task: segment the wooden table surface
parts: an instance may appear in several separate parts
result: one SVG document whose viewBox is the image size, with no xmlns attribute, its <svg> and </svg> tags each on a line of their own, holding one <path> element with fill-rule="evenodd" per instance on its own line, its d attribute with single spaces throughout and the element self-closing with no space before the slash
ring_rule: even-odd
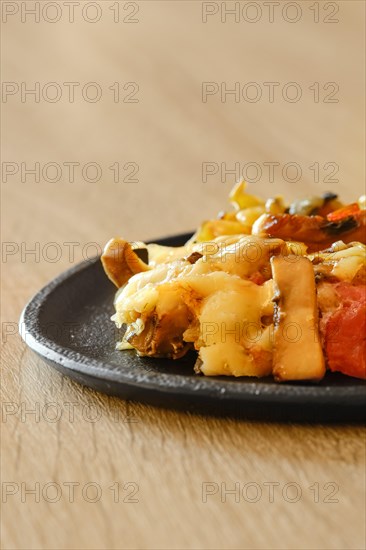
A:
<svg viewBox="0 0 366 550">
<path fill-rule="evenodd" d="M 28 349 L 17 334 L 17 323 L 24 304 L 37 290 L 70 265 L 93 255 L 110 237 L 119 234 L 130 240 L 142 240 L 189 230 L 227 206 L 227 194 L 240 171 L 252 181 L 251 190 L 263 196 L 283 194 L 290 199 L 331 189 L 350 201 L 364 192 L 365 2 L 357 1 L 279 3 L 172 1 L 109 2 L 105 1 L 75 3 L 72 8 L 65 2 L 40 2 L 36 15 L 29 14 L 35 2 L 2 2 L 3 125 L 2 172 L 2 446 L 2 547 L 8 549 L 141 549 L 196 548 L 361 549 L 365 543 L 365 433 L 360 426 L 295 425 L 218 419 L 154 408 L 111 398 L 75 384 L 49 367 Z"/>
</svg>

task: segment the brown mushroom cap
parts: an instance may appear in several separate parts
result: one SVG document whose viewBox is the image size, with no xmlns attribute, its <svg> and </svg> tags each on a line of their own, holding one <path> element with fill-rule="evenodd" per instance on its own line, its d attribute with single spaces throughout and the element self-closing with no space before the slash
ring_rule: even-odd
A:
<svg viewBox="0 0 366 550">
<path fill-rule="evenodd" d="M 119 288 L 123 286 L 133 275 L 151 269 L 148 265 L 140 259 L 131 244 L 121 238 L 112 238 L 105 246 L 101 259 L 102 264 L 106 274 L 111 281 Z"/>
</svg>

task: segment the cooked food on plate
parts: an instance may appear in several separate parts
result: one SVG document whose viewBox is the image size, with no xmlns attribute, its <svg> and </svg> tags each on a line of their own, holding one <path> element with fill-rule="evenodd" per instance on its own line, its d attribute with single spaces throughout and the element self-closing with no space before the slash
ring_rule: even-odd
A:
<svg viewBox="0 0 366 550">
<path fill-rule="evenodd" d="M 286 205 L 282 197 L 274 197 L 265 201 L 246 192 L 246 184 L 242 181 L 235 186 L 229 197 L 234 209 L 219 214 L 218 218 L 203 222 L 191 239 L 182 247 L 169 247 L 156 244 L 130 243 L 119 237 L 108 241 L 101 259 L 106 273 L 118 289 L 114 302 L 116 313 L 112 318 L 118 327 L 127 327 L 117 347 L 120 351 L 134 349 L 140 356 L 179 359 L 192 349 L 198 352 L 194 371 L 209 376 L 225 375 L 261 377 L 273 375 L 276 381 L 320 381 L 328 370 L 359 378 L 366 379 L 366 196 L 362 197 L 355 203 L 344 205 L 333 192 L 305 199 Z"/>
</svg>

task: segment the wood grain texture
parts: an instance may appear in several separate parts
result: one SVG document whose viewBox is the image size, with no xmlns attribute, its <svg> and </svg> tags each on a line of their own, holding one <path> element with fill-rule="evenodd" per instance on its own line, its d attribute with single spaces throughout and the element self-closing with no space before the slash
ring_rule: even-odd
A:
<svg viewBox="0 0 366 550">
<path fill-rule="evenodd" d="M 258 195 L 285 194 L 289 199 L 331 188 L 350 201 L 364 192 L 364 76 L 365 2 L 337 1 L 339 23 L 324 24 L 325 2 L 319 3 L 321 21 L 315 24 L 309 2 L 301 1 L 302 17 L 296 24 L 289 24 L 278 14 L 270 24 L 262 2 L 263 18 L 255 24 L 229 19 L 223 24 L 218 13 L 202 23 L 202 2 L 161 2 L 153 0 L 139 3 L 138 24 L 113 23 L 112 1 L 99 1 L 103 17 L 94 25 L 83 20 L 76 9 L 74 23 L 69 23 L 61 1 L 62 18 L 56 24 L 20 20 L 20 11 L 3 24 L 3 81 L 28 84 L 55 82 L 63 87 L 63 82 L 98 82 L 104 92 L 100 101 L 91 104 L 76 93 L 76 101 L 38 102 L 15 94 L 2 104 L 4 142 L 1 160 L 16 163 L 19 173 L 2 180 L 2 238 L 5 247 L 2 260 L 2 419 L 1 423 L 2 501 L 2 547 L 8 549 L 152 549 L 267 548 L 276 549 L 365 548 L 365 432 L 361 427 L 270 424 L 210 418 L 162 410 L 107 397 L 79 386 L 52 370 L 26 348 L 17 333 L 16 325 L 25 302 L 52 277 L 96 250 L 87 242 L 102 246 L 111 236 L 120 235 L 129 240 L 147 239 L 191 229 L 226 206 L 226 197 L 235 177 L 221 178 L 220 172 L 202 181 L 202 163 L 259 164 L 263 172 L 252 188 Z M 264 82 L 299 83 L 303 97 L 294 104 L 276 95 L 274 102 L 221 101 L 219 93 L 202 102 L 202 82 L 258 83 L 265 94 Z M 21 174 L 21 165 L 74 162 L 97 162 L 104 172 L 99 182 L 85 182 L 79 168 L 72 183 L 65 168 L 56 183 Z M 115 103 L 109 87 L 115 83 L 137 82 L 139 103 Z M 109 166 L 116 162 L 139 164 L 138 183 L 114 182 Z M 315 82 L 324 83 L 338 83 L 338 103 L 315 103 L 310 86 Z M 338 183 L 325 182 L 328 171 L 321 168 L 319 184 L 309 167 L 316 162 L 338 164 Z M 280 174 L 284 164 L 295 161 L 302 169 L 301 181 L 290 183 Z M 270 181 L 263 162 L 281 163 L 274 183 Z M 135 486 L 124 487 L 127 482 L 138 484 L 137 503 L 123 502 Z M 221 483 L 232 489 L 239 483 L 241 498 L 221 493 Z M 206 482 L 219 491 L 203 502 L 202 487 Z M 289 502 L 295 491 L 288 483 L 297 483 L 303 493 L 297 502 Z M 340 487 L 333 502 L 324 502 L 334 486 Z M 52 262 L 54 251 L 47 243 L 56 243 L 61 257 Z M 40 498 L 25 491 L 39 484 Z M 319 502 L 315 502 L 314 483 L 320 484 Z M 101 488 L 100 500 L 92 503 L 96 488 Z M 270 482 L 274 482 L 274 502 L 270 502 Z M 259 486 L 262 492 L 257 502 L 251 502 Z M 69 257 L 70 242 L 74 243 L 75 258 Z M 70 482 L 74 484 L 74 498 L 70 496 Z"/>
</svg>

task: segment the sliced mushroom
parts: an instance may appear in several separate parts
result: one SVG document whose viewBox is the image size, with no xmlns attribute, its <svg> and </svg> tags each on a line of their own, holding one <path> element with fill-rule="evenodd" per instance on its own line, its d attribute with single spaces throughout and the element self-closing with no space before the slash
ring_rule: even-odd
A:
<svg viewBox="0 0 366 550">
<path fill-rule="evenodd" d="M 138 273 L 149 270 L 151 268 L 146 263 L 139 258 L 137 252 L 140 248 L 139 244 L 135 244 L 135 249 L 130 243 L 120 238 L 112 238 L 106 245 L 101 258 L 104 270 L 109 279 L 119 288 L 123 286 L 128 281 L 130 277 Z"/>
<path fill-rule="evenodd" d="M 275 292 L 273 300 L 276 304 L 275 315 L 273 366 L 273 373 L 276 381 L 305 380 L 320 381 L 325 373 L 325 364 L 319 334 L 318 313 L 315 280 L 313 266 L 309 259 L 299 256 L 278 256 L 271 258 L 271 263 Z"/>
</svg>

